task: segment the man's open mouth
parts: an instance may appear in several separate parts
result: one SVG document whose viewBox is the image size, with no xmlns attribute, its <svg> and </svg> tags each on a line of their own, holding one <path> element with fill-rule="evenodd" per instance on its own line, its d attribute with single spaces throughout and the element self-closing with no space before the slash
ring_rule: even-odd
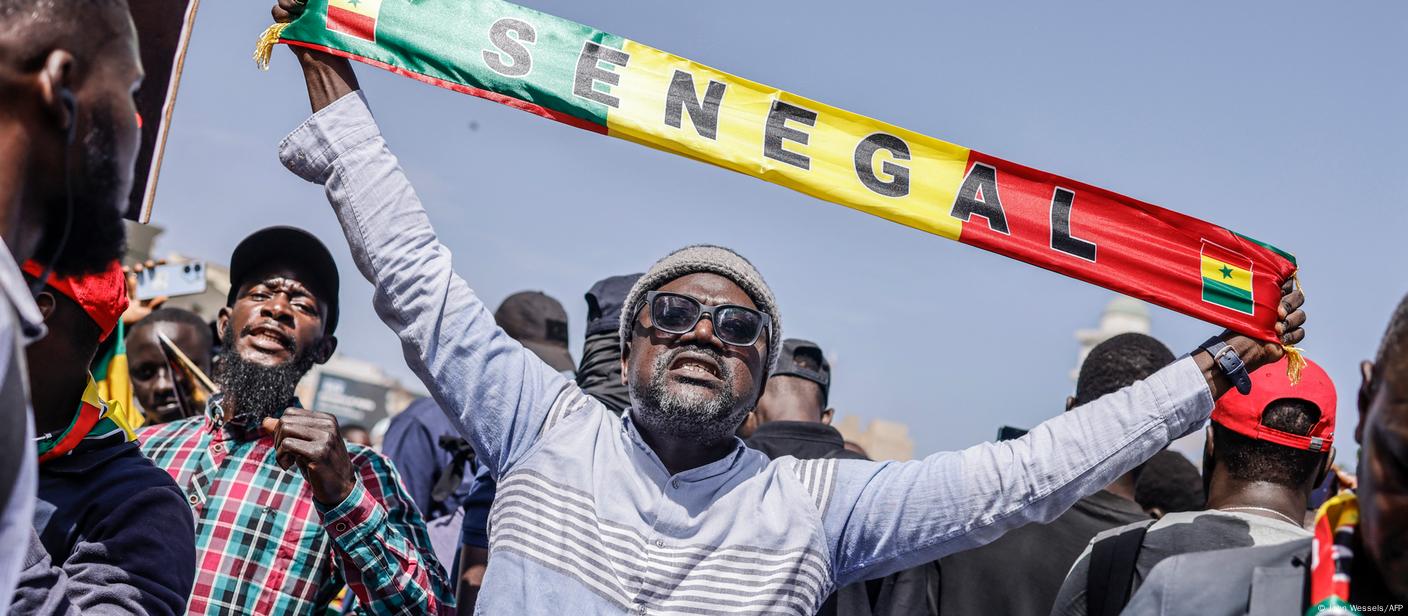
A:
<svg viewBox="0 0 1408 616">
<path fill-rule="evenodd" d="M 281 351 L 292 352 L 294 347 L 291 337 L 284 333 L 280 328 L 270 325 L 258 325 L 247 328 L 245 336 L 250 339 L 251 345 L 260 350 L 267 351 Z"/>
<path fill-rule="evenodd" d="M 670 363 L 668 368 L 671 373 L 677 376 L 702 380 L 717 380 L 721 378 L 722 370 L 717 360 L 705 353 L 693 351 L 686 351 L 677 355 Z"/>
</svg>

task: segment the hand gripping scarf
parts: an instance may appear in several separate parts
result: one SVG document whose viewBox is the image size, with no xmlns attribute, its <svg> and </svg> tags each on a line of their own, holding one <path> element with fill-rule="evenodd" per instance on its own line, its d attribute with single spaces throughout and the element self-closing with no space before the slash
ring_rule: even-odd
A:
<svg viewBox="0 0 1408 616">
<path fill-rule="evenodd" d="M 292 23 L 272 26 L 262 35 L 254 58 L 266 68 L 274 43 L 302 46 L 343 56 L 437 86 L 498 102 L 579 128 L 621 138 L 763 179 L 819 198 L 1042 267 L 1268 341 L 1274 341 L 1281 285 L 1297 271 L 1291 254 L 1227 229 L 1104 189 L 1027 167 L 743 79 L 599 30 L 499 0 L 308 0 L 305 13 Z"/>
</svg>

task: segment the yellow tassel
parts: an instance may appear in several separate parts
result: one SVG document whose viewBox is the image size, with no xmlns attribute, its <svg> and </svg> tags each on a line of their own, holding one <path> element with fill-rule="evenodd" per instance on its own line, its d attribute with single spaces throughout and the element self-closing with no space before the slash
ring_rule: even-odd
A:
<svg viewBox="0 0 1408 616">
<path fill-rule="evenodd" d="M 262 33 L 257 42 L 253 58 L 259 69 L 267 71 L 269 67 L 274 45 L 278 42 L 283 31 L 289 24 L 285 23 L 277 23 L 270 26 Z"/>
<path fill-rule="evenodd" d="M 1299 383 L 1302 375 L 1302 371 L 1306 365 L 1306 359 L 1303 351 L 1292 345 L 1283 345 L 1283 350 L 1285 351 L 1287 359 L 1287 375 L 1291 384 L 1295 385 Z M 1293 284 L 1297 290 L 1302 290 L 1300 281 L 1298 275 L 1298 269 L 1292 275 Z"/>
<path fill-rule="evenodd" d="M 1306 360 L 1302 350 L 1292 345 L 1284 345 L 1284 349 L 1287 359 L 1287 375 L 1291 384 L 1295 385 L 1299 383 L 1302 375 L 1302 371 L 1306 364 Z"/>
</svg>

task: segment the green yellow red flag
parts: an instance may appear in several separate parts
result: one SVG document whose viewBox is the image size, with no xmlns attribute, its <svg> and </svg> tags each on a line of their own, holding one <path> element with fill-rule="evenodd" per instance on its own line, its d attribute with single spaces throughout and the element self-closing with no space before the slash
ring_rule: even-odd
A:
<svg viewBox="0 0 1408 616">
<path fill-rule="evenodd" d="M 1201 261 L 1202 291 L 1203 300 L 1209 303 L 1247 314 L 1254 314 L 1255 305 L 1252 281 L 1253 260 L 1204 240 L 1202 247 Z"/>
<path fill-rule="evenodd" d="M 328 0 L 326 25 L 329 31 L 353 37 L 370 42 L 376 42 L 376 25 L 381 6 L 381 0 Z"/>
<path fill-rule="evenodd" d="M 607 32 L 499 0 L 309 0 L 304 14 L 294 22 L 271 27 L 261 39 L 255 58 L 266 66 L 273 43 L 281 43 L 326 51 L 444 88 L 484 98 L 586 130 L 616 137 L 763 179 L 844 206 L 1036 265 L 1272 342 L 1282 286 L 1297 270 L 1290 254 L 1218 226 L 1143 201 L 1015 163 L 736 76 Z"/>
</svg>

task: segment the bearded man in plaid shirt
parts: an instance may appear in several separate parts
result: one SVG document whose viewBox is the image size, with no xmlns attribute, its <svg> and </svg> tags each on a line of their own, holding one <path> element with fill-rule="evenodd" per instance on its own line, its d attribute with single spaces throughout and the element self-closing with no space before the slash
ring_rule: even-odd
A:
<svg viewBox="0 0 1408 616">
<path fill-rule="evenodd" d="M 231 257 L 231 291 L 218 319 L 223 347 L 218 379 L 221 392 L 196 416 L 142 430 L 143 452 L 174 477 L 192 507 L 196 522 L 197 576 L 187 609 L 190 614 L 312 614 L 324 610 L 345 585 L 355 597 L 358 614 L 453 614 L 453 596 L 433 552 L 422 518 L 389 461 L 374 451 L 342 440 L 334 416 L 298 407 L 292 392 L 312 364 L 327 362 L 336 346 L 338 274 L 333 259 L 321 242 L 303 230 L 275 226 L 246 237 Z"/>
</svg>

